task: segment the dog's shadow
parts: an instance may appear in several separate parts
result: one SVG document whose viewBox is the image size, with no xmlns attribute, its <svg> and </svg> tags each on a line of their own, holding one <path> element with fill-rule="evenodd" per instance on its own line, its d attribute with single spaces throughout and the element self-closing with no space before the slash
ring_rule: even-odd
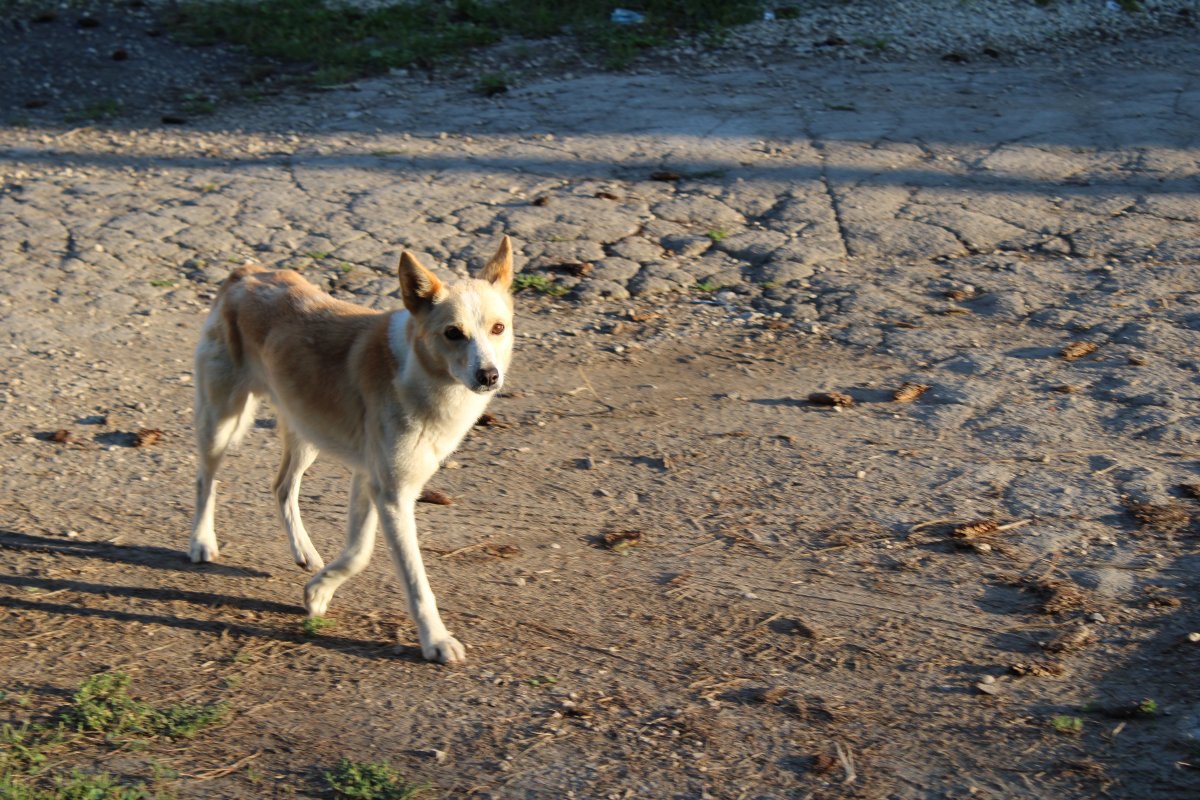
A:
<svg viewBox="0 0 1200 800">
<path fill-rule="evenodd" d="M 148 545 L 126 546 L 103 542 L 40 536 L 0 529 L 0 550 L 11 550 L 60 554 L 149 568 L 183 571 L 203 570 L 207 574 L 226 576 L 270 577 L 269 573 L 249 568 L 215 564 L 195 565 L 188 561 L 184 551 Z"/>
<path fill-rule="evenodd" d="M 246 597 L 158 586 L 124 586 L 24 575 L 0 575 L 0 586 L 11 586 L 32 594 L 21 596 L 0 596 L 0 607 L 57 616 L 135 622 L 206 633 L 307 644 L 363 658 L 423 662 L 419 648 L 321 633 L 315 636 L 306 635 L 301 626 L 302 606 Z M 37 536 L 0 529 L 0 549 L 55 553 L 145 567 L 241 577 L 266 577 L 270 574 L 250 569 L 211 564 L 192 565 L 178 551 L 152 546 L 135 547 Z M 174 614 L 112 609 L 39 600 L 36 593 L 62 591 L 165 603 L 182 602 L 208 609 L 221 616 L 209 619 L 178 616 Z M 289 616 L 294 624 L 251 623 L 220 614 L 222 608 Z"/>
</svg>

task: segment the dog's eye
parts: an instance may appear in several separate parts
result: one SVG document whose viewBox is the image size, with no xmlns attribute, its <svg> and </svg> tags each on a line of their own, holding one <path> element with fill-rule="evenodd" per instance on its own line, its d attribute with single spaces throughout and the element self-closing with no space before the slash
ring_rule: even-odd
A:
<svg viewBox="0 0 1200 800">
<path fill-rule="evenodd" d="M 502 334 L 505 330 L 505 324 L 497 322 L 492 326 L 491 331 L 491 335 L 498 335 Z"/>
<path fill-rule="evenodd" d="M 445 329 L 444 334 L 446 338 L 452 341 L 458 341 L 464 339 L 465 335 L 462 329 L 456 326 L 451 326 Z"/>
</svg>

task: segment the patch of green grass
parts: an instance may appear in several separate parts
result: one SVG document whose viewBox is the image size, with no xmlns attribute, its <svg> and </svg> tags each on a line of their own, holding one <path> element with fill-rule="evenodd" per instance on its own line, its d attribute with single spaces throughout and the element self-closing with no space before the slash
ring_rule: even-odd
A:
<svg viewBox="0 0 1200 800">
<path fill-rule="evenodd" d="M 705 234 L 709 239 L 715 243 L 719 242 L 728 237 L 728 231 L 722 228 L 718 228 L 707 231 Z"/>
<path fill-rule="evenodd" d="M 149 282 L 152 287 L 161 288 L 168 288 L 173 287 L 177 284 L 174 280 L 168 279 L 160 279 L 156 280 L 152 280 Z"/>
<path fill-rule="evenodd" d="M 102 742 L 127 750 L 144 750 L 152 744 L 147 737 L 173 739 L 188 738 L 223 718 L 226 710 L 224 704 L 154 706 L 128 696 L 129 676 L 119 672 L 97 674 L 82 683 L 69 704 L 44 722 L 0 725 L 0 797 L 4 800 L 146 800 L 170 797 L 143 782 L 122 780 L 103 773 L 88 774 L 72 768 L 69 772 L 61 768 L 78 759 L 78 748 L 94 747 Z M 177 779 L 178 773 L 170 766 L 151 759 L 152 783 Z"/>
<path fill-rule="evenodd" d="M 514 292 L 529 290 L 555 297 L 561 296 L 567 293 L 567 288 L 553 281 L 545 275 L 534 273 L 520 273 L 514 276 L 513 287 Z"/>
<path fill-rule="evenodd" d="M 1056 733 L 1067 735 L 1077 735 L 1081 733 L 1083 728 L 1083 721 L 1081 718 L 1067 715 L 1056 715 L 1051 718 L 1051 726 Z"/>
<path fill-rule="evenodd" d="M 186 112 L 193 115 L 210 115 L 214 113 L 216 109 L 216 103 L 212 98 L 206 95 L 192 93 L 187 95 L 183 99 L 182 108 Z"/>
<path fill-rule="evenodd" d="M 325 778 L 337 797 L 355 800 L 407 800 L 416 796 L 427 789 L 427 785 L 415 785 L 407 783 L 387 762 L 358 762 L 342 759 L 333 769 L 324 773 Z"/>
<path fill-rule="evenodd" d="M 100 673 L 86 680 L 74 695 L 71 706 L 62 715 L 62 721 L 67 727 L 81 732 L 90 731 L 102 733 L 111 740 L 127 736 L 160 736 L 168 738 L 191 738 L 202 729 L 221 720 L 227 708 L 221 703 L 203 705 L 175 704 L 158 708 L 129 696 L 127 691 L 130 681 L 129 675 L 121 672 Z"/>
<path fill-rule="evenodd" d="M 111 120 L 119 115 L 124 107 L 119 101 L 112 99 L 105 99 L 90 103 L 66 114 L 65 119 L 69 122 L 99 122 Z"/>
<path fill-rule="evenodd" d="M 542 675 L 538 675 L 527 679 L 527 683 L 531 686 L 536 687 L 549 685 L 553 685 L 557 683 L 557 677 Z"/>
<path fill-rule="evenodd" d="M 509 88 L 510 79 L 504 72 L 490 72 L 480 75 L 473 89 L 473 91 L 486 97 L 490 97 L 507 92 Z"/>
<path fill-rule="evenodd" d="M 621 25 L 609 20 L 613 5 L 589 0 L 510 0 L 501 4 L 484 0 L 412 0 L 365 8 L 353 4 L 325 3 L 314 0 L 185 0 L 175 10 L 168 24 L 177 36 L 189 44 L 231 43 L 245 47 L 255 55 L 308 66 L 308 81 L 328 85 L 406 67 L 426 68 L 442 62 L 461 60 L 470 52 L 509 35 L 538 39 L 570 33 L 584 50 L 600 53 L 610 67 L 622 68 L 645 49 L 665 44 L 686 35 L 719 38 L 728 27 L 753 21 L 761 14 L 757 0 L 639 0 L 632 5 L 645 17 L 641 24 Z"/>
<path fill-rule="evenodd" d="M 322 631 L 336 626 L 336 621 L 318 616 L 311 616 L 305 618 L 301 624 L 302 629 L 305 635 L 310 636 L 316 636 Z"/>
<path fill-rule="evenodd" d="M 881 36 L 879 37 L 860 37 L 853 40 L 853 42 L 865 48 L 879 52 L 886 50 L 890 43 L 890 37 Z"/>
<path fill-rule="evenodd" d="M 701 292 L 706 293 L 711 293 L 721 288 L 721 285 L 713 281 L 704 281 L 696 284 L 696 289 Z"/>
<path fill-rule="evenodd" d="M 1159 710 L 1159 706 L 1155 700 L 1151 698 L 1146 698 L 1137 703 L 1137 712 L 1143 716 L 1153 716 L 1157 714 Z"/>
</svg>

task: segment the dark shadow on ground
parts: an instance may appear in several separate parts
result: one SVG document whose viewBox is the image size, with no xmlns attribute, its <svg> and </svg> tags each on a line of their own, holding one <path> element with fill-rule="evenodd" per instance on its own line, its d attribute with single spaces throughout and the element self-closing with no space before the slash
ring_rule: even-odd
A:
<svg viewBox="0 0 1200 800">
<path fill-rule="evenodd" d="M 149 545 L 128 546 L 82 540 L 39 536 L 8 530 L 0 530 L 0 552 L 5 549 L 52 553 L 85 558 L 92 558 L 115 563 L 178 571 L 198 571 L 209 574 L 237 577 L 270 577 L 270 573 L 249 568 L 214 564 L 195 565 L 189 562 L 185 551 Z"/>
<path fill-rule="evenodd" d="M 299 629 L 299 619 L 290 629 L 219 619 L 198 619 L 159 614 L 153 614 L 50 603 L 13 597 L 0 597 L 0 608 L 7 608 L 48 615 L 106 619 L 121 622 L 136 622 L 147 625 L 156 625 L 219 635 L 227 633 L 244 637 L 295 643 L 306 643 L 355 657 L 390 661 L 398 658 L 424 664 L 419 648 L 401 647 L 391 643 L 385 644 L 323 633 L 312 637 L 305 636 Z M 242 598 L 226 598 L 226 604 L 242 607 L 259 602 Z M 111 594 L 121 594 L 127 587 L 111 587 Z"/>
</svg>

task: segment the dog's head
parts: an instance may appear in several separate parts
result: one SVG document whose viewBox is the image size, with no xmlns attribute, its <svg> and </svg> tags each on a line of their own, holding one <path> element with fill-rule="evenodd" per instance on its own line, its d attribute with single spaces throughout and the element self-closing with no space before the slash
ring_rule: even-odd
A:
<svg viewBox="0 0 1200 800">
<path fill-rule="evenodd" d="M 474 392 L 485 393 L 497 390 L 502 386 L 513 348 L 513 302 L 510 289 L 513 278 L 512 241 L 505 235 L 495 254 L 487 263 L 477 277 L 447 286 L 407 251 L 402 254 L 399 267 L 399 276 L 403 301 L 411 316 L 410 333 L 417 356 L 428 371 L 446 374 Z"/>
</svg>

